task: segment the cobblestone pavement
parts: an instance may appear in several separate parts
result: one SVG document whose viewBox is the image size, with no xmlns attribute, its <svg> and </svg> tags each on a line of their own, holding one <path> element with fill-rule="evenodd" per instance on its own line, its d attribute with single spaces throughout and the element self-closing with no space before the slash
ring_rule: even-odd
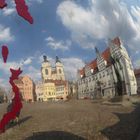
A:
<svg viewBox="0 0 140 140">
<path fill-rule="evenodd" d="M 136 108 L 135 106 L 124 107 L 120 105 L 104 105 L 99 102 L 90 100 L 70 100 L 72 101 L 49 103 L 45 102 L 37 103 L 39 102 L 31 103 L 24 103 L 22 111 L 20 117 L 20 125 L 13 126 L 7 129 L 7 130 L 4 134 L 0 135 L 0 140 L 39 140 L 43 139 L 49 140 L 49 137 L 52 137 L 52 140 L 57 140 L 56 135 L 57 133 L 60 137 L 63 135 L 70 139 L 73 140 L 81 139 L 86 140 L 105 140 L 109 139 L 116 140 L 129 140 L 133 139 L 136 132 L 139 124 L 137 119 L 138 119 L 140 115 L 140 111 L 135 112 Z M 5 112 L 7 104 L 0 104 L 0 118 L 2 118 L 2 114 Z M 39 134 L 44 135 L 43 137 Z M 123 138 L 125 134 L 125 139 Z"/>
</svg>

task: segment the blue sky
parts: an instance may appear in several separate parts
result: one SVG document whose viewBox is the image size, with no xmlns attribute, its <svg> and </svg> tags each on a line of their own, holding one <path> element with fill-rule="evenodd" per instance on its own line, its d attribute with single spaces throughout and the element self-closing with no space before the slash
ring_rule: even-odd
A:
<svg viewBox="0 0 140 140">
<path fill-rule="evenodd" d="M 34 81 L 38 81 L 41 77 L 40 72 L 42 57 L 45 53 L 47 55 L 49 60 L 54 64 L 54 60 L 56 55 L 60 57 L 61 61 L 63 62 L 66 73 L 66 77 L 69 79 L 73 79 L 76 77 L 76 73 L 77 69 L 82 67 L 84 63 L 92 60 L 96 57 L 94 47 L 97 46 L 101 52 L 107 47 L 107 42 L 108 38 L 113 38 L 117 36 L 121 37 L 128 51 L 133 63 L 133 66 L 136 68 L 140 67 L 140 50 L 139 46 L 140 42 L 140 0 L 110 0 L 106 1 L 98 0 L 25 0 L 28 4 L 30 12 L 34 20 L 34 24 L 30 25 L 27 21 L 18 16 L 17 12 L 16 12 L 14 3 L 9 0 L 7 0 L 8 6 L 6 9 L 0 10 L 0 46 L 7 44 L 10 52 L 7 64 L 2 64 L 2 57 L 0 57 L 0 85 L 4 86 L 8 84 L 8 78 L 10 74 L 9 67 L 16 68 L 21 66 L 23 70 L 23 74 L 31 76 Z"/>
</svg>

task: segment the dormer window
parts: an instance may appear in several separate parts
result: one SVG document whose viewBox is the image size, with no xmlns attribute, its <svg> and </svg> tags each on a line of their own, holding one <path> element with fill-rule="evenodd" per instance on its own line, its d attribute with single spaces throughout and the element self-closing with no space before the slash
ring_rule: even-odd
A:
<svg viewBox="0 0 140 140">
<path fill-rule="evenodd" d="M 107 65 L 107 61 L 105 59 L 105 67 Z"/>
</svg>

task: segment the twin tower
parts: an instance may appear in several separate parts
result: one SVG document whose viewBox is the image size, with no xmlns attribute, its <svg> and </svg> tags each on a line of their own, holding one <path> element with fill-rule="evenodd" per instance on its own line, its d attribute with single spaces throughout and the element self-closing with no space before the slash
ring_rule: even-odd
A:
<svg viewBox="0 0 140 140">
<path fill-rule="evenodd" d="M 65 80 L 65 77 L 63 65 L 59 59 L 57 55 L 56 58 L 56 60 L 55 67 L 52 67 L 50 62 L 47 60 L 47 56 L 43 56 L 44 62 L 43 60 L 41 70 L 42 78 L 43 82 L 50 80 Z"/>
</svg>

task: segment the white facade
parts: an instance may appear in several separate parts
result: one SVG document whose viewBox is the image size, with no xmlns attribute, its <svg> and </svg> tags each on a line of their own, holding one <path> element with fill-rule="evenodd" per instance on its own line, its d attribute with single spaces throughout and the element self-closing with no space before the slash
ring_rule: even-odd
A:
<svg viewBox="0 0 140 140">
<path fill-rule="evenodd" d="M 124 94 L 131 95 L 136 94 L 137 88 L 136 80 L 133 69 L 131 61 L 126 50 L 122 44 L 119 38 L 117 37 L 109 42 L 109 48 L 107 48 L 101 55 L 99 52 L 97 48 L 96 49 L 96 53 L 97 57 L 95 60 L 88 64 L 82 69 L 78 71 L 78 97 L 81 98 L 86 98 L 105 97 L 109 96 L 111 97 L 117 95 L 126 95 Z"/>
<path fill-rule="evenodd" d="M 37 83 L 36 86 L 35 90 L 37 98 L 37 101 L 43 101 L 43 84 L 41 83 Z"/>
<path fill-rule="evenodd" d="M 134 73 L 135 71 L 135 75 L 137 83 L 137 93 L 140 94 L 140 69 L 135 69 Z"/>
<path fill-rule="evenodd" d="M 57 56 L 56 59 L 55 67 L 52 67 L 49 61 L 48 61 L 46 56 L 44 56 L 44 61 L 42 63 L 41 72 L 43 81 L 44 83 L 44 81 L 49 79 L 50 81 L 50 79 L 57 80 L 65 80 L 64 69 L 63 70 L 63 65 Z"/>
</svg>

